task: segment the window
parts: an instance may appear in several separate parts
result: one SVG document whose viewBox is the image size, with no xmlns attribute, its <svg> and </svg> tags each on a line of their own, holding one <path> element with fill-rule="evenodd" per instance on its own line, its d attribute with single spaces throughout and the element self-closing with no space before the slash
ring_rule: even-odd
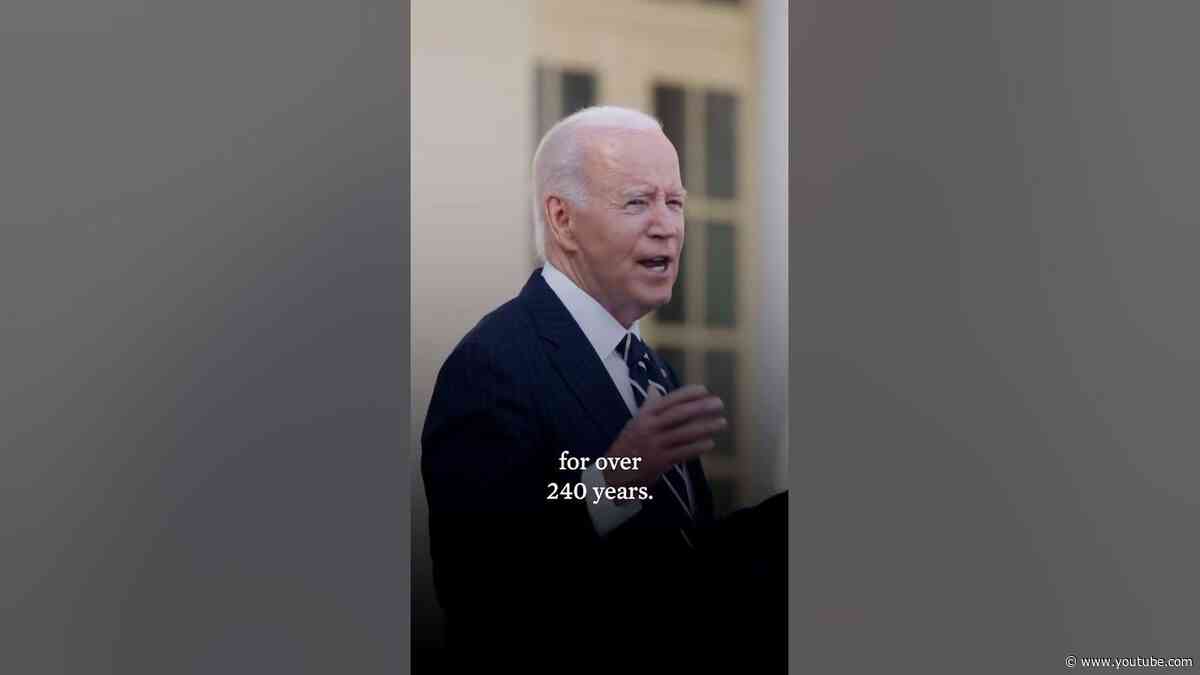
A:
<svg viewBox="0 0 1200 675">
<path fill-rule="evenodd" d="M 574 68 L 560 68 L 545 64 L 539 64 L 535 69 L 535 121 L 534 148 L 553 124 L 564 117 L 584 108 L 595 105 L 597 98 L 597 77 L 593 71 Z"/>
<path fill-rule="evenodd" d="M 736 252 L 735 231 L 731 225 L 721 222 L 708 222 L 707 227 L 706 238 L 706 267 L 707 273 L 705 318 L 710 326 L 733 328 L 736 324 Z"/>
<path fill-rule="evenodd" d="M 732 351 L 722 350 L 710 350 L 704 354 L 705 385 L 714 393 L 722 399 L 725 404 L 725 416 L 729 423 L 725 430 L 714 439 L 716 443 L 715 452 L 724 455 L 735 455 L 739 439 L 739 403 L 737 392 L 736 356 Z"/>
<path fill-rule="evenodd" d="M 682 87 L 667 85 L 654 86 L 654 107 L 655 113 L 662 123 L 665 134 L 676 148 L 678 154 L 683 183 L 686 187 L 690 182 L 687 172 L 688 163 L 686 157 L 688 147 L 686 142 L 685 123 L 684 89 Z"/>
<path fill-rule="evenodd" d="M 736 118 L 736 97 L 727 94 L 716 92 L 707 92 L 704 96 L 705 143 L 706 153 L 706 196 L 733 199 L 736 195 L 736 145 L 735 140 Z"/>
<path fill-rule="evenodd" d="M 745 434 L 752 425 L 740 395 L 751 387 L 741 384 L 749 374 L 741 370 L 739 352 L 752 338 L 738 305 L 742 290 L 739 263 L 742 220 L 739 160 L 739 96 L 725 89 L 658 80 L 650 89 L 655 113 L 679 154 L 684 183 L 689 192 L 686 242 L 672 299 L 654 314 L 658 351 L 671 363 L 685 383 L 701 382 L 724 400 L 729 426 L 715 438 L 717 446 L 703 461 L 713 481 L 718 510 L 733 507 L 739 493 L 739 448 L 752 441 Z"/>
</svg>

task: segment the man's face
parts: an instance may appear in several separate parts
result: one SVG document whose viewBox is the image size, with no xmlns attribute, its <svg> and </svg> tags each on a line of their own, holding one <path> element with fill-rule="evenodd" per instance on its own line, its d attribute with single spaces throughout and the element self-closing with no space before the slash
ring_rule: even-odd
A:
<svg viewBox="0 0 1200 675">
<path fill-rule="evenodd" d="M 620 130 L 597 133 L 586 140 L 585 183 L 587 199 L 571 213 L 577 249 L 573 265 L 585 288 L 625 326 L 669 301 L 678 272 L 679 258 L 684 240 L 684 190 L 682 186 L 676 150 L 662 132 L 655 130 Z"/>
</svg>

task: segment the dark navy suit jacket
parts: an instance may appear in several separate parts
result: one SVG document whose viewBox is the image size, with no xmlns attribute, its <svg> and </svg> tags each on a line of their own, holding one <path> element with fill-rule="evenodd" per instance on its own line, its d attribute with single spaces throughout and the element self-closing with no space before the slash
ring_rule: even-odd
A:
<svg viewBox="0 0 1200 675">
<path fill-rule="evenodd" d="M 688 525 L 693 546 L 703 551 L 713 520 L 712 495 L 699 459 L 687 464 L 697 503 L 695 526 L 662 479 L 655 483 L 640 512 L 604 538 L 597 536 L 584 501 L 549 499 L 552 484 L 579 483 L 581 471 L 559 471 L 561 452 L 592 459 L 605 454 L 632 415 L 578 324 L 541 276 L 540 268 L 530 278 L 518 296 L 484 317 L 456 346 L 439 372 L 423 430 L 421 467 L 430 509 L 430 534 L 436 592 L 447 618 L 448 643 L 466 648 L 479 645 L 542 649 L 559 641 L 625 639 L 646 628 L 666 637 L 676 630 L 694 636 L 694 620 L 704 606 L 703 580 L 697 578 L 696 553 L 678 529 Z M 674 369 L 651 352 L 658 365 L 669 373 L 671 389 L 680 385 Z"/>
</svg>

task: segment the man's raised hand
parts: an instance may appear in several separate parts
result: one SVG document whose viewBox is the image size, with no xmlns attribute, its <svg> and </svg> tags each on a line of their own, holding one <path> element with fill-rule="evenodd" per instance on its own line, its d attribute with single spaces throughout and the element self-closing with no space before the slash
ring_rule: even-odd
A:
<svg viewBox="0 0 1200 675">
<path fill-rule="evenodd" d="M 648 398 L 638 412 L 627 424 L 605 456 L 613 458 L 628 457 L 641 459 L 632 470 L 606 469 L 603 474 L 607 484 L 614 487 L 635 486 L 649 486 L 670 466 L 692 459 L 712 449 L 715 445 L 712 437 L 727 426 L 723 402 L 701 385 L 689 385 L 678 389 L 665 396 Z"/>
</svg>

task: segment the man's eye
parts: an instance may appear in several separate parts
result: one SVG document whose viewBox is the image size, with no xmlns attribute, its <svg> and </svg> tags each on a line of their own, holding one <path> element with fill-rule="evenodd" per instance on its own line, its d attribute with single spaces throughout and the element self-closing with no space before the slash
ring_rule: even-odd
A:
<svg viewBox="0 0 1200 675">
<path fill-rule="evenodd" d="M 626 206 L 640 206 L 646 203 L 644 199 L 632 199 L 627 202 Z"/>
<path fill-rule="evenodd" d="M 678 208 L 682 208 L 684 203 L 680 200 L 670 200 L 668 203 L 672 206 Z"/>
</svg>

